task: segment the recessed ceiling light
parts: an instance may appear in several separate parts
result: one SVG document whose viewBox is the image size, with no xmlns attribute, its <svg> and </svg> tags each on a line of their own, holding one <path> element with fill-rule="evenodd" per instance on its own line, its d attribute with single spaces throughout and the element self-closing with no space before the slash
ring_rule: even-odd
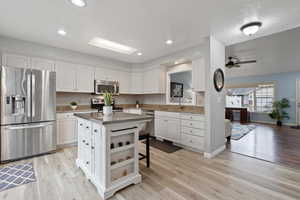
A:
<svg viewBox="0 0 300 200">
<path fill-rule="evenodd" d="M 85 0 L 69 0 L 72 4 L 78 7 L 85 7 L 87 4 Z"/>
<path fill-rule="evenodd" d="M 252 22 L 247 24 L 246 24 L 241 27 L 240 29 L 245 35 L 250 36 L 254 35 L 260 28 L 262 25 L 262 23 L 260 22 Z"/>
<path fill-rule="evenodd" d="M 170 45 L 174 43 L 173 42 L 172 40 L 168 40 L 167 39 L 166 44 Z"/>
<path fill-rule="evenodd" d="M 96 37 L 92 39 L 88 44 L 94 46 L 101 48 L 102 48 L 117 52 L 119 53 L 128 54 L 128 55 L 133 53 L 137 51 L 137 49 L 121 44 L 111 41 L 102 38 Z"/>
<path fill-rule="evenodd" d="M 140 52 L 137 53 L 138 56 L 142 56 L 143 54 Z"/>
<path fill-rule="evenodd" d="M 60 35 L 64 36 L 68 33 L 63 29 L 58 29 L 57 33 Z"/>
</svg>

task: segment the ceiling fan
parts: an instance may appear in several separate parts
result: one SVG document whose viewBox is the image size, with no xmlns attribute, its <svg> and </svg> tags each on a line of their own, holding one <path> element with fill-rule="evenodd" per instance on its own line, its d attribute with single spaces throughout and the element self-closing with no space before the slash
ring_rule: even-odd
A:
<svg viewBox="0 0 300 200">
<path fill-rule="evenodd" d="M 258 61 L 254 60 L 241 61 L 236 57 L 228 57 L 229 60 L 226 65 L 227 68 L 232 68 L 234 67 L 239 68 L 241 64 L 244 64 L 255 63 Z"/>
</svg>

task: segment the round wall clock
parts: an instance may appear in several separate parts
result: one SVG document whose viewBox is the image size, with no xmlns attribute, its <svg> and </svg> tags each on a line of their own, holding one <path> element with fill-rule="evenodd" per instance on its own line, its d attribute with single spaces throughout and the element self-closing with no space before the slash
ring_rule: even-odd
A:
<svg viewBox="0 0 300 200">
<path fill-rule="evenodd" d="M 222 70 L 223 69 L 218 68 L 220 69 L 217 69 L 214 73 L 214 86 L 217 92 L 223 91 L 222 90 L 224 86 L 224 74 Z"/>
</svg>

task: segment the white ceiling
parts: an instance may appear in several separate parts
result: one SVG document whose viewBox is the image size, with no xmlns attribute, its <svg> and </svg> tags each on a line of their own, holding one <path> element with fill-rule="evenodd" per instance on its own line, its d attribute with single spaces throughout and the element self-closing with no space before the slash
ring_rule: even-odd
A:
<svg viewBox="0 0 300 200">
<path fill-rule="evenodd" d="M 233 45 L 226 47 L 226 56 L 234 56 L 238 57 L 241 61 L 257 59 L 257 63 L 247 64 L 243 64 L 240 68 L 236 68 L 226 69 L 226 77 L 239 77 L 252 76 L 272 74 L 288 72 L 300 72 L 300 58 L 299 54 L 300 50 L 300 28 L 290 30 L 286 31 L 263 37 L 253 40 Z"/>
<path fill-rule="evenodd" d="M 263 27 L 256 36 L 257 37 L 300 26 L 300 0 L 294 0 L 87 0 L 88 6 L 84 8 L 76 8 L 66 0 L 2 0 L 0 7 L 0 34 L 11 37 L 45 44 L 91 54 L 103 56 L 127 62 L 137 63 L 144 62 L 187 48 L 198 45 L 207 36 L 211 34 L 228 45 L 252 39 L 243 35 L 239 30 L 242 24 L 255 20 L 263 21 Z M 87 41 L 96 36 L 101 37 L 134 47 L 143 52 L 143 56 L 131 55 L 125 55 L 89 46 Z M 67 36 L 63 37 L 56 34 L 57 28 L 66 28 Z M 176 41 L 172 46 L 168 46 L 164 43 L 168 38 Z"/>
</svg>

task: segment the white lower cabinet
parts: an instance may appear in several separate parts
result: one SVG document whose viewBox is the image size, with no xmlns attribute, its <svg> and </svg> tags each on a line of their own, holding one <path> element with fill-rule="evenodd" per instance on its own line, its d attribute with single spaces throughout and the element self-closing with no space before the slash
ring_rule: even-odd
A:
<svg viewBox="0 0 300 200">
<path fill-rule="evenodd" d="M 77 166 L 81 168 L 85 175 L 95 186 L 102 199 L 107 199 L 114 195 L 117 191 L 132 184 L 136 184 L 141 182 L 141 176 L 139 173 L 139 162 L 138 139 L 139 130 L 141 129 L 141 121 L 138 121 L 118 123 L 104 125 L 100 123 L 96 123 L 79 117 L 77 122 L 78 130 L 78 154 L 76 162 Z"/>
<path fill-rule="evenodd" d="M 57 144 L 58 146 L 62 146 L 66 145 L 73 144 L 77 141 L 77 127 L 76 123 L 77 121 L 73 114 L 74 113 L 58 113 L 57 116 Z"/>
<path fill-rule="evenodd" d="M 155 119 L 155 132 L 157 137 L 175 142 L 180 142 L 180 119 L 172 118 L 170 117 L 160 116 L 156 118 Z"/>
<path fill-rule="evenodd" d="M 169 112 L 155 111 L 155 136 L 159 138 L 168 140 L 192 149 L 198 151 L 204 151 L 205 143 L 205 116 L 199 114 L 183 113 Z"/>
</svg>

